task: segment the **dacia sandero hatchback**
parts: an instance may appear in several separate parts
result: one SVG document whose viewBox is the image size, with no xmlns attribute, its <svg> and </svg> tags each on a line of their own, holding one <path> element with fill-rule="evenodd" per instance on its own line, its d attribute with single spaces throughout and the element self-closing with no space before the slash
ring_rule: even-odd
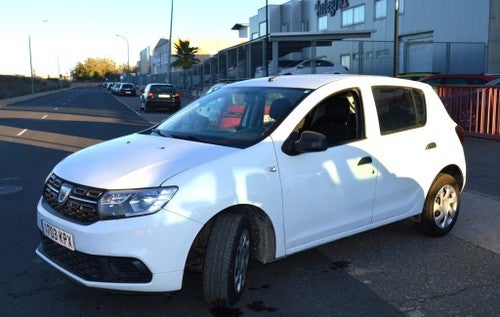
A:
<svg viewBox="0 0 500 317">
<path fill-rule="evenodd" d="M 442 237 L 453 228 L 459 214 L 461 195 L 466 179 L 466 170 L 460 128 L 448 115 L 436 93 L 428 84 L 394 78 L 351 75 L 299 75 L 262 78 L 234 83 L 196 100 L 158 125 L 146 130 L 95 145 L 69 156 L 56 165 L 48 177 L 37 210 L 37 223 L 42 240 L 36 254 L 65 274 L 86 286 L 105 289 L 146 292 L 176 291 L 181 288 L 185 270 L 199 269 L 203 275 L 203 290 L 206 301 L 220 305 L 231 305 L 239 299 L 245 287 L 249 259 L 265 263 L 348 236 L 411 217 L 424 234 Z"/>
</svg>

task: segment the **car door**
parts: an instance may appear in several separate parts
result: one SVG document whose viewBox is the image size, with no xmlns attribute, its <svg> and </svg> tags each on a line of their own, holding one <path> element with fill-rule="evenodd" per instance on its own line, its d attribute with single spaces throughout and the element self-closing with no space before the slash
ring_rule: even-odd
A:
<svg viewBox="0 0 500 317">
<path fill-rule="evenodd" d="M 427 187 L 435 176 L 432 164 L 438 154 L 436 137 L 430 129 L 423 128 L 426 122 L 425 100 L 424 93 L 417 89 L 392 86 L 373 86 L 372 90 L 380 128 L 380 137 L 376 140 L 379 147 L 378 156 L 380 164 L 376 195 L 374 202 L 372 223 L 385 222 L 393 218 L 402 218 L 421 211 Z"/>
<path fill-rule="evenodd" d="M 281 150 L 277 150 L 277 158 L 282 185 L 283 197 L 284 225 L 287 253 L 293 253 L 323 243 L 330 241 L 360 227 L 370 223 L 373 198 L 375 193 L 376 177 L 372 145 L 364 137 L 361 100 L 357 91 L 348 91 L 345 95 L 356 96 L 351 99 L 352 105 L 348 119 L 353 126 L 355 134 L 345 140 L 332 142 L 328 148 L 323 151 L 290 155 Z M 292 134 L 307 131 L 314 130 L 314 125 L 325 113 L 326 107 L 337 107 L 336 103 L 328 102 L 332 98 L 326 98 L 304 117 Z"/>
</svg>

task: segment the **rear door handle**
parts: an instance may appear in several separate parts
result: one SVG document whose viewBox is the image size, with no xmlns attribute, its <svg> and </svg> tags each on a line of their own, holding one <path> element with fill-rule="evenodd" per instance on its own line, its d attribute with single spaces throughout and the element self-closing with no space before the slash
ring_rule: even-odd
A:
<svg viewBox="0 0 500 317">
<path fill-rule="evenodd" d="M 359 166 L 372 163 L 372 158 L 369 156 L 361 158 L 357 165 Z"/>
<path fill-rule="evenodd" d="M 433 149 L 437 147 L 437 144 L 434 142 L 429 143 L 426 147 L 426 150 Z"/>
</svg>

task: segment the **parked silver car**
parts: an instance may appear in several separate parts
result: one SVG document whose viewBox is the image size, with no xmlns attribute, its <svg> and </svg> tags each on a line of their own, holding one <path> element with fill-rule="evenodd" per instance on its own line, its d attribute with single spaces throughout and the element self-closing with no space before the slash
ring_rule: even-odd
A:
<svg viewBox="0 0 500 317">
<path fill-rule="evenodd" d="M 342 74 L 349 73 L 348 68 L 340 64 L 335 63 L 324 59 L 308 59 L 303 61 L 292 67 L 282 69 L 279 73 L 279 75 L 305 74 L 309 74 L 313 73 L 313 62 L 315 62 L 315 73 L 320 74 Z"/>
</svg>

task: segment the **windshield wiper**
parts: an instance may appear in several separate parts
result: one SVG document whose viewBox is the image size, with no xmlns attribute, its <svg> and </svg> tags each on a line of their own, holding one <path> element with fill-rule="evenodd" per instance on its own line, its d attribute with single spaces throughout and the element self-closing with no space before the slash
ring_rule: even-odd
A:
<svg viewBox="0 0 500 317">
<path fill-rule="evenodd" d="M 201 142 L 202 140 L 200 138 L 190 135 L 170 134 L 172 135 L 168 135 L 173 138 L 186 140 L 195 141 Z"/>
<path fill-rule="evenodd" d="M 160 131 L 162 130 L 156 129 L 152 129 L 151 132 L 152 133 L 156 134 L 163 137 L 166 137 L 166 135 L 165 135 Z"/>
</svg>

